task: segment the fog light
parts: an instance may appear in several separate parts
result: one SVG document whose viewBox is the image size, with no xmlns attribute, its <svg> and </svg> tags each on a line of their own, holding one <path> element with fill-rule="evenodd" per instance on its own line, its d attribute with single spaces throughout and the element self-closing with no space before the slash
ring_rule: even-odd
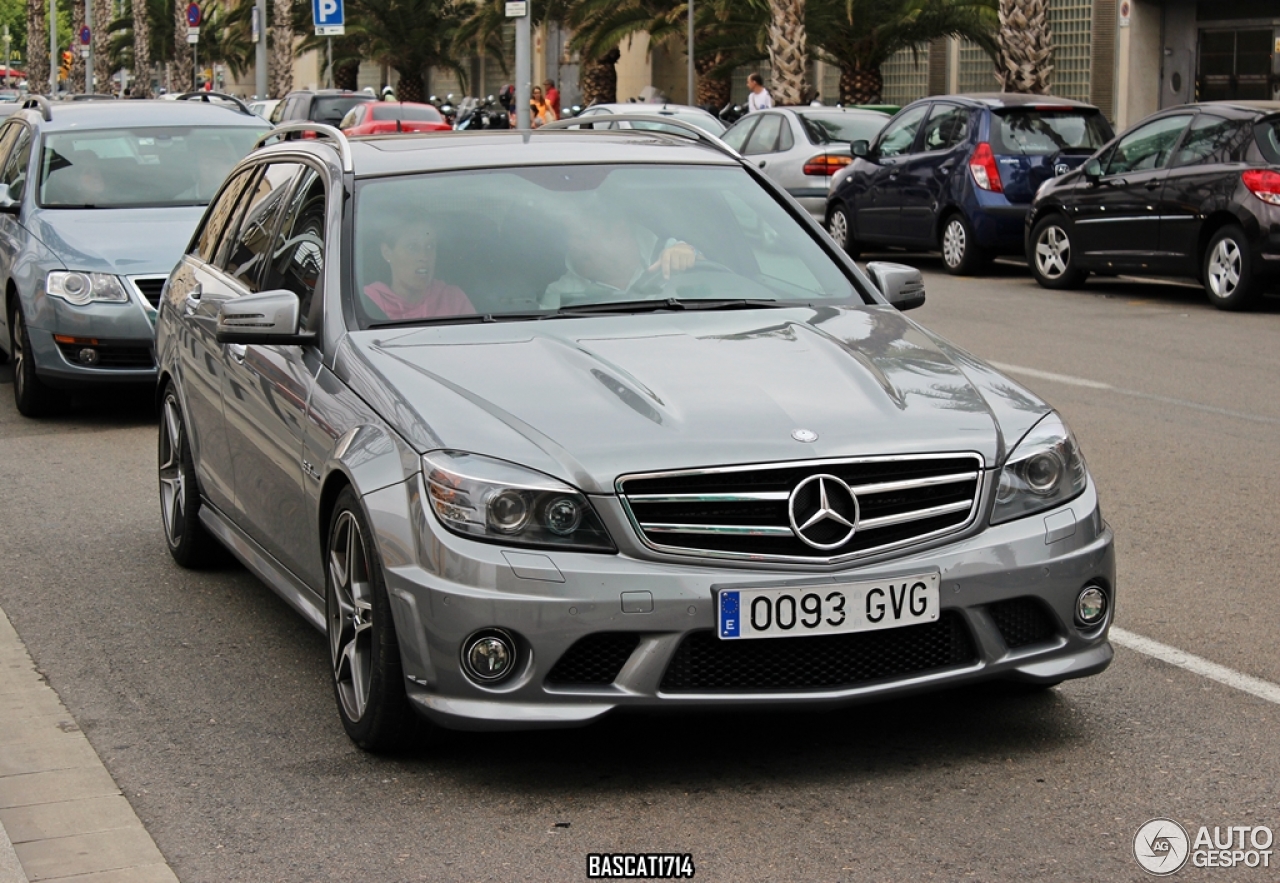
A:
<svg viewBox="0 0 1280 883">
<path fill-rule="evenodd" d="M 99 360 L 99 354 L 95 348 L 86 347 L 79 350 L 77 356 L 78 360 L 81 364 L 90 366 L 98 364 Z"/>
<path fill-rule="evenodd" d="M 488 630 L 476 634 L 464 641 L 462 657 L 465 669 L 472 677 L 485 682 L 495 682 L 508 676 L 514 669 L 516 658 L 516 652 L 513 640 L 507 633 L 500 630 Z"/>
<path fill-rule="evenodd" d="M 1089 586 L 1082 590 L 1077 599 L 1076 612 L 1076 618 L 1078 622 L 1086 626 L 1092 626 L 1098 624 L 1105 617 L 1107 610 L 1107 597 L 1103 590 L 1095 586 Z"/>
</svg>

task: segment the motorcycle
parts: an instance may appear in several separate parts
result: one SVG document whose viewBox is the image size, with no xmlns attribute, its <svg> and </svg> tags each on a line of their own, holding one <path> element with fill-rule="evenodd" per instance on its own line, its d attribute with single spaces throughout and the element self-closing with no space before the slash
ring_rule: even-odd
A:
<svg viewBox="0 0 1280 883">
<path fill-rule="evenodd" d="M 747 109 L 741 105 L 736 105 L 730 102 L 721 109 L 718 114 L 719 119 L 727 125 L 731 125 L 743 117 L 746 113 Z"/>
<path fill-rule="evenodd" d="M 509 115 L 507 111 L 491 94 L 483 101 L 476 98 L 465 98 L 459 105 L 457 119 L 454 125 L 454 130 L 465 131 L 506 129 L 510 128 Z"/>
</svg>

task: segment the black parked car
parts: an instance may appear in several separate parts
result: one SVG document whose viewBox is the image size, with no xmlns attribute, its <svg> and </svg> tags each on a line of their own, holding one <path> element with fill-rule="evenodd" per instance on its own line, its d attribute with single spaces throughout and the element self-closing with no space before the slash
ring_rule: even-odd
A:
<svg viewBox="0 0 1280 883">
<path fill-rule="evenodd" d="M 941 250 L 946 269 L 957 274 L 973 273 L 998 254 L 1022 254 L 1025 216 L 1040 184 L 1079 165 L 1112 137 L 1112 130 L 1096 107 L 1062 98 L 1011 94 L 958 96 L 933 96 L 905 106 L 885 127 L 873 142 L 853 141 L 854 162 L 833 179 L 826 214 L 828 231 L 854 256 L 867 244 Z"/>
<path fill-rule="evenodd" d="M 1026 225 L 1026 250 L 1033 274 L 1042 287 L 1061 289 L 1080 286 L 1090 271 L 1164 276 L 1183 275 L 1201 278 L 1213 305 L 1232 310 L 1249 307 L 1280 268 L 1280 102 L 1211 102 L 1170 108 L 1141 121 L 1087 161 L 1081 169 L 1045 185 L 1038 194 Z"/>
<path fill-rule="evenodd" d="M 316 122 L 338 127 L 348 112 L 358 104 L 377 100 L 376 96 L 363 92 L 333 89 L 299 90 L 290 92 L 273 110 L 269 121 L 275 124 L 297 121 Z"/>
</svg>

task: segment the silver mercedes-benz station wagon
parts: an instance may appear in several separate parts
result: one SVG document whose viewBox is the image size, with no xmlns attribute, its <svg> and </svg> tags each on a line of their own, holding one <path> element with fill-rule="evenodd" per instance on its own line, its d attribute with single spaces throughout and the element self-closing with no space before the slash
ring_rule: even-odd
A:
<svg viewBox="0 0 1280 883">
<path fill-rule="evenodd" d="M 1113 656 L 1106 637 L 1116 602 L 1113 542 L 1078 444 L 1062 418 L 1032 393 L 902 315 L 925 300 L 919 272 L 889 263 L 857 267 L 795 201 L 711 135 L 641 131 L 570 131 L 571 120 L 534 131 L 350 139 L 311 122 L 322 137 L 261 146 L 237 166 L 208 210 L 162 296 L 156 334 L 162 411 L 158 467 L 164 530 L 175 560 L 194 567 L 223 545 L 328 636 L 338 712 L 353 741 L 379 751 L 425 735 L 419 719 L 462 730 L 582 725 L 618 709 L 828 707 L 994 678 L 1043 686 L 1103 671 Z"/>
</svg>

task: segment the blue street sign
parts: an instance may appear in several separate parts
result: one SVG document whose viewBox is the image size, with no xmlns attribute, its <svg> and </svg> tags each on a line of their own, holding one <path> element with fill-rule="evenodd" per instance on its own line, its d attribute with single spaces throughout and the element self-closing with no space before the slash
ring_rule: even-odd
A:
<svg viewBox="0 0 1280 883">
<path fill-rule="evenodd" d="M 187 23 L 190 28 L 197 28 L 201 25 L 202 16 L 200 8 L 197 3 L 192 2 L 187 5 L 186 13 Z"/>
<path fill-rule="evenodd" d="M 312 0 L 313 21 L 317 34 L 342 34 L 345 23 L 344 0 Z"/>
</svg>

